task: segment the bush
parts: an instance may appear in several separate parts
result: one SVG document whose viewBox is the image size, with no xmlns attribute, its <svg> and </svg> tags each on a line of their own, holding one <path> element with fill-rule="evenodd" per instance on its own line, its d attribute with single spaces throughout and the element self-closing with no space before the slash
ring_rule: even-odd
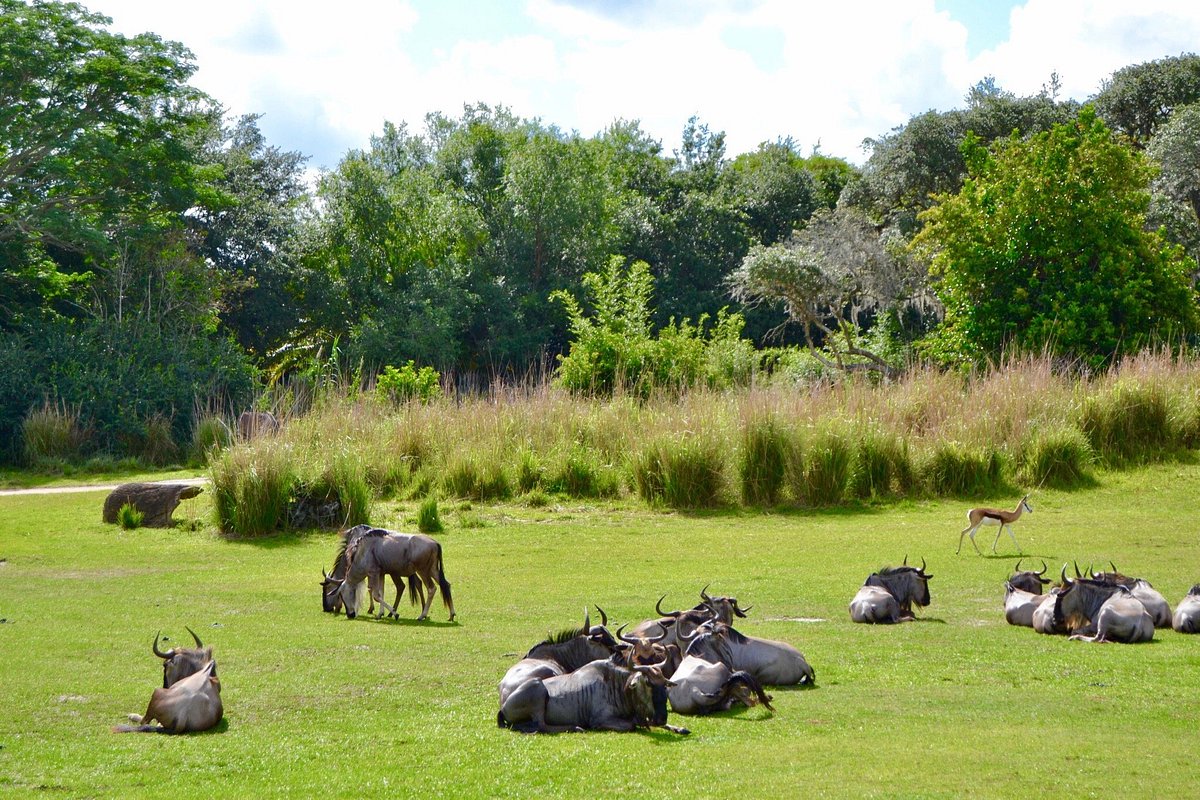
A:
<svg viewBox="0 0 1200 800">
<path fill-rule="evenodd" d="M 141 440 L 138 456 L 147 464 L 157 467 L 161 467 L 178 462 L 181 451 L 172 438 L 172 421 L 163 414 L 155 413 L 144 422 L 144 433 Z"/>
<path fill-rule="evenodd" d="M 620 483 L 614 470 L 603 462 L 598 453 L 581 446 L 574 446 L 568 450 L 561 460 L 549 470 L 545 482 L 546 488 L 550 491 L 583 498 L 613 497 L 620 493 Z"/>
<path fill-rule="evenodd" d="M 136 529 L 142 525 L 144 518 L 144 513 L 130 503 L 125 503 L 119 509 L 117 515 L 117 520 L 120 526 L 124 529 Z"/>
<path fill-rule="evenodd" d="M 787 433 L 777 425 L 773 417 L 752 421 L 742 430 L 742 447 L 739 455 L 738 474 L 742 502 L 747 505 L 776 505 L 786 478 L 791 440 Z"/>
<path fill-rule="evenodd" d="M 1092 448 L 1087 438 L 1077 427 L 1065 425 L 1047 430 L 1036 431 L 1022 449 L 1021 458 L 1021 479 L 1026 485 L 1059 488 L 1070 488 L 1091 483 L 1089 469 L 1095 458 Z"/>
<path fill-rule="evenodd" d="M 442 395 L 440 374 L 430 366 L 416 367 L 414 360 L 409 360 L 407 364 L 399 368 L 389 365 L 385 367 L 377 379 L 376 389 L 390 397 L 395 402 L 405 402 L 415 399 L 426 403 Z"/>
<path fill-rule="evenodd" d="M 1080 427 L 1098 456 L 1112 465 L 1150 460 L 1164 456 L 1172 449 L 1173 440 L 1170 409 L 1166 391 L 1162 386 L 1154 383 L 1142 384 L 1122 380 L 1106 392 L 1092 396 L 1083 403 L 1080 413 Z"/>
<path fill-rule="evenodd" d="M 199 419 L 195 424 L 193 431 L 192 448 L 193 458 L 200 463 L 207 463 L 213 455 L 228 448 L 233 442 L 232 431 L 228 424 L 222 417 L 214 415 L 207 415 Z"/>
<path fill-rule="evenodd" d="M 850 472 L 848 488 L 850 495 L 861 498 L 871 498 L 898 492 L 907 492 L 914 483 L 913 471 L 906 443 L 898 437 L 869 429 L 858 439 Z"/>
<path fill-rule="evenodd" d="M 813 506 L 833 505 L 842 501 L 845 497 L 850 478 L 853 454 L 849 440 L 840 433 L 820 433 L 805 443 L 803 467 L 799 472 L 800 480 L 793 483 L 793 493 L 797 500 Z"/>
<path fill-rule="evenodd" d="M 430 534 L 443 532 L 444 527 L 440 519 L 437 497 L 431 495 L 421 502 L 417 514 L 417 528 L 422 533 Z"/>
<path fill-rule="evenodd" d="M 534 452 L 528 448 L 522 448 L 517 455 L 516 478 L 518 493 L 527 494 L 542 485 L 545 471 Z"/>
<path fill-rule="evenodd" d="M 340 502 L 340 510 L 342 517 L 338 524 L 346 527 L 366 523 L 370 520 L 372 505 L 372 490 L 367 474 L 367 466 L 365 460 L 353 452 L 342 452 L 335 458 L 329 472 L 327 480 L 332 493 Z"/>
<path fill-rule="evenodd" d="M 954 496 L 987 496 L 1003 488 L 1003 463 L 999 453 L 995 449 L 984 452 L 968 448 L 957 442 L 937 442 L 922 464 L 920 470 L 921 480 L 928 490 L 935 495 Z"/>
<path fill-rule="evenodd" d="M 268 534 L 283 527 L 287 521 L 287 512 L 297 480 L 289 449 L 275 445 L 261 448 L 237 448 L 225 451 L 210 466 L 215 512 L 219 530 L 224 533 L 245 536 L 258 536 Z"/>
<path fill-rule="evenodd" d="M 716 506 L 722 502 L 725 489 L 724 462 L 720 448 L 716 443 L 695 435 L 665 438 L 653 443 L 634 459 L 632 466 L 635 484 L 639 494 L 646 501 L 654 504 L 661 503 L 674 508 L 700 508 Z"/>
<path fill-rule="evenodd" d="M 80 426 L 78 408 L 73 409 L 62 403 L 54 404 L 46 402 L 41 408 L 29 412 L 21 425 L 21 437 L 25 459 L 32 464 L 61 461 L 68 462 L 79 460 L 87 435 Z"/>
<path fill-rule="evenodd" d="M 468 498 L 479 501 L 509 498 L 512 493 L 508 477 L 501 466 L 494 462 L 481 464 L 472 457 L 463 457 L 451 464 L 443 477 L 443 486 L 447 493 L 453 496 Z"/>
</svg>

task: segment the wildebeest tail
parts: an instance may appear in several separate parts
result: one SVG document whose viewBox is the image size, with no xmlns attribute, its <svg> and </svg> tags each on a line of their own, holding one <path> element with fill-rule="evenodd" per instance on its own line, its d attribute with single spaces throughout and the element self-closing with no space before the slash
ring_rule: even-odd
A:
<svg viewBox="0 0 1200 800">
<path fill-rule="evenodd" d="M 499 728 L 505 728 L 503 729 L 512 728 L 511 724 L 505 717 L 502 710 L 499 710 L 497 716 L 497 724 Z"/>
<path fill-rule="evenodd" d="M 119 733 L 137 732 L 150 733 L 161 733 L 165 734 L 170 732 L 167 728 L 162 726 L 149 724 L 141 725 L 117 725 L 112 727 L 112 732 Z"/>
<path fill-rule="evenodd" d="M 771 703 L 772 697 L 766 693 L 757 679 L 750 672 L 740 670 L 733 673 L 730 679 L 729 683 L 741 683 L 756 696 L 759 702 L 769 710 L 775 711 Z"/>
<path fill-rule="evenodd" d="M 445 576 L 442 553 L 442 546 L 438 542 L 437 551 L 438 581 L 442 596 L 444 605 L 448 608 L 452 608 L 452 603 L 451 586 Z"/>
</svg>

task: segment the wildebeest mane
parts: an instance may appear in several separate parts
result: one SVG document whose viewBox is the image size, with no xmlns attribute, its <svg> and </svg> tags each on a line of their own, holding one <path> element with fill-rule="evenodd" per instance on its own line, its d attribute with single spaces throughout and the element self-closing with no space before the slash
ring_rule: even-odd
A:
<svg viewBox="0 0 1200 800">
<path fill-rule="evenodd" d="M 555 634 L 548 634 L 547 639 L 534 646 L 531 650 L 544 646 L 562 644 L 571 641 L 577 637 L 586 635 L 590 632 L 581 627 L 564 629 Z"/>
<path fill-rule="evenodd" d="M 1093 622 L 1098 614 L 1100 608 L 1113 594 L 1120 593 L 1129 594 L 1129 590 L 1124 586 L 1083 578 L 1070 582 L 1070 588 L 1056 596 L 1054 610 L 1054 622 L 1056 626 L 1066 625 L 1069 630 L 1075 630 Z M 1064 603 L 1069 601 L 1070 593 L 1076 593 L 1077 601 L 1071 603 L 1073 610 L 1069 615 L 1064 609 Z"/>
<path fill-rule="evenodd" d="M 1200 583 L 1196 583 L 1198 584 L 1194 584 L 1188 592 L 1187 595 L 1192 596 L 1200 596 Z"/>
</svg>

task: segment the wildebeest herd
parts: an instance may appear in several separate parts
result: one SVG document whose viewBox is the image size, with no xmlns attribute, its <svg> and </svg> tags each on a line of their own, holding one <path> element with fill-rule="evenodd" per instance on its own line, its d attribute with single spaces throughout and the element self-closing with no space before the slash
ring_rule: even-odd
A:
<svg viewBox="0 0 1200 800">
<path fill-rule="evenodd" d="M 695 608 L 664 612 L 661 597 L 654 607 L 659 616 L 610 632 L 604 610 L 596 626 L 585 609 L 583 627 L 567 629 L 536 644 L 500 680 L 497 725 L 522 732 L 561 732 L 593 729 L 621 731 L 656 727 L 687 735 L 687 729 L 667 724 L 668 705 L 677 714 L 694 715 L 726 710 L 736 705 L 774 708 L 764 686 L 815 686 L 815 673 L 802 653 L 790 644 L 746 635 L 732 627 L 735 619 L 748 616 L 734 596 L 709 596 L 706 585 Z M 1044 560 L 1040 571 L 1022 570 L 1020 560 L 1005 584 L 1005 619 L 1011 624 L 1085 641 L 1137 643 L 1151 640 L 1156 628 L 1172 627 L 1182 633 L 1200 633 L 1200 584 L 1194 585 L 1172 613 L 1166 600 L 1147 580 L 1121 574 L 1110 561 L 1111 572 L 1079 571 L 1070 579 L 1064 564 L 1058 583 L 1051 583 Z M 396 616 L 407 578 L 411 603 L 422 605 L 418 620 L 428 619 L 435 592 L 440 591 L 452 621 L 456 616 L 440 543 L 424 534 L 405 534 L 361 524 L 342 533 L 331 571 L 322 573 L 323 611 L 357 616 L 361 607 L 364 581 L 371 601 L 368 614 Z M 187 733 L 208 730 L 222 721 L 223 709 L 214 654 L 189 627 L 197 647 L 160 650 L 157 635 L 151 651 L 163 661 L 163 686 L 154 690 L 146 713 L 128 715 L 134 724 L 115 726 L 117 732 Z M 889 624 L 915 620 L 915 609 L 931 603 L 925 559 L 919 568 L 908 564 L 907 554 L 899 567 L 884 567 L 870 574 L 848 606 L 854 623 Z M 384 578 L 391 577 L 397 593 L 391 605 L 384 598 Z"/>
</svg>

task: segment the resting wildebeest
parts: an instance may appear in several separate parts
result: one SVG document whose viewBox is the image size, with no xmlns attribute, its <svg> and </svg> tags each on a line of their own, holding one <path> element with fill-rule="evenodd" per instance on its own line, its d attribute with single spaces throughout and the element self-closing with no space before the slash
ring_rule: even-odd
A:
<svg viewBox="0 0 1200 800">
<path fill-rule="evenodd" d="M 746 635 L 721 622 L 714 620 L 702 626 L 711 630 L 724 632 L 729 653 L 732 659 L 728 664 L 734 670 L 748 672 L 763 685 L 777 686 L 796 685 L 815 686 L 815 672 L 798 649 L 787 643 Z"/>
<path fill-rule="evenodd" d="M 912 604 L 923 607 L 931 603 L 928 582 L 933 576 L 925 573 L 926 564 L 923 558 L 921 568 L 907 566 L 906 559 L 901 567 L 885 567 L 870 575 L 849 605 L 852 621 L 860 623 L 893 623 L 913 620 Z"/>
<path fill-rule="evenodd" d="M 607 659 L 618 651 L 617 641 L 605 628 L 606 616 L 602 613 L 602 625 L 593 627 L 590 622 L 590 615 L 585 608 L 585 618 L 583 627 L 579 629 L 569 629 L 549 637 L 529 650 L 524 658 L 508 670 L 499 685 L 500 704 L 516 689 L 527 680 L 545 678 L 570 673 L 593 661 Z"/>
<path fill-rule="evenodd" d="M 1005 585 L 1005 618 L 1009 624 L 1034 628 L 1034 615 L 1038 608 L 1042 605 L 1049 595 L 1035 594 L 1016 587 L 1009 580 Z"/>
<path fill-rule="evenodd" d="M 211 647 L 204 649 L 193 631 L 198 649 L 173 649 L 164 654 L 158 650 L 158 635 L 153 648 L 155 654 L 164 659 L 164 687 L 154 689 L 146 711 L 143 715 L 129 714 L 129 719 L 136 724 L 114 726 L 113 732 L 148 732 L 176 734 L 208 730 L 219 723 L 223 715 L 219 681 Z M 149 724 L 157 721 L 160 725 Z"/>
<path fill-rule="evenodd" d="M 351 542 L 355 541 L 368 531 L 374 528 L 369 525 L 357 525 L 342 533 L 332 570 L 328 573 L 322 570 L 323 579 L 320 583 L 322 589 L 323 611 L 336 614 L 341 612 L 342 605 L 341 594 L 335 590 L 344 578 L 346 569 L 346 552 Z M 393 608 L 397 607 L 406 587 L 402 576 L 397 573 L 390 573 L 396 592 Z M 411 589 L 414 602 L 419 599 L 423 606 L 425 601 L 423 586 L 419 581 L 414 581 Z M 368 593 L 369 601 L 368 614 L 374 614 L 375 610 L 374 599 Z"/>
<path fill-rule="evenodd" d="M 1195 633 L 1200 632 L 1200 584 L 1195 584 L 1177 606 L 1173 617 L 1172 626 L 1175 631 L 1182 633 Z"/>
<path fill-rule="evenodd" d="M 623 643 L 619 645 L 619 664 L 625 666 L 659 664 L 665 676 L 670 678 L 682 659 L 679 646 L 673 643 L 663 645 L 667 634 L 665 630 L 656 636 L 633 636 L 622 633 L 625 624 L 616 631 L 616 638 Z"/>
<path fill-rule="evenodd" d="M 736 597 L 726 596 L 710 597 L 707 593 L 708 584 L 700 591 L 701 603 L 686 611 L 665 611 L 660 607 L 665 594 L 656 603 L 656 610 L 661 616 L 656 619 L 642 621 L 630 631 L 630 635 L 636 637 L 654 636 L 663 633 L 667 634 L 661 643 L 665 646 L 676 644 L 681 650 L 686 647 L 686 642 L 680 640 L 680 633 L 685 636 L 697 627 L 710 619 L 714 619 L 731 625 L 734 617 L 746 618 L 746 614 L 752 607 L 740 608 Z"/>
<path fill-rule="evenodd" d="M 1061 625 L 1055 622 L 1054 612 L 1057 596 L 1062 587 L 1054 586 L 1042 597 L 1042 601 L 1035 609 L 1032 616 L 1032 626 L 1036 633 L 1051 635 L 1064 635 L 1068 633 L 1065 624 Z"/>
<path fill-rule="evenodd" d="M 339 592 L 348 618 L 355 618 L 361 605 L 362 583 L 365 577 L 373 600 L 380 605 L 377 617 L 385 610 L 395 616 L 397 612 L 383 598 L 383 578 L 385 574 L 411 577 L 410 584 L 415 586 L 418 580 L 424 583 L 426 594 L 418 620 L 427 619 L 436 589 L 440 587 L 443 601 L 450 612 L 450 621 L 456 617 L 449 582 L 445 579 L 441 544 L 425 534 L 404 534 L 381 529 L 370 529 L 347 546 L 346 559 L 348 565 L 345 577 L 332 591 Z M 418 593 L 410 587 L 410 597 L 415 605 Z"/>
<path fill-rule="evenodd" d="M 595 660 L 568 674 L 526 680 L 502 701 L 497 717 L 497 725 L 528 733 L 578 732 L 587 729 L 598 730 L 631 731 L 638 727 L 661 727 L 686 736 L 689 730 L 667 724 L 667 691 L 673 685 L 662 673 L 658 665 L 622 667 L 609 660 Z"/>
<path fill-rule="evenodd" d="M 1152 640 L 1154 632 L 1153 619 L 1142 603 L 1134 598 L 1127 587 L 1084 578 L 1072 581 L 1067 579 L 1064 568 L 1062 575 L 1063 587 L 1055 597 L 1054 620 L 1056 625 L 1065 626 L 1071 633 L 1070 638 L 1095 642 L 1107 642 L 1138 643 Z"/>
<path fill-rule="evenodd" d="M 1089 570 L 1091 578 L 1103 583 L 1122 586 L 1130 590 L 1131 595 L 1139 600 L 1150 614 L 1156 628 L 1166 628 L 1172 626 L 1172 614 L 1169 604 L 1163 595 L 1159 592 L 1146 580 L 1121 574 L 1116 568 L 1114 563 L 1110 561 L 1112 572 L 1093 573 Z"/>
<path fill-rule="evenodd" d="M 668 687 L 668 695 L 673 711 L 684 714 L 703 714 L 726 710 L 736 703 L 751 707 L 760 702 L 768 709 L 773 710 L 770 697 L 763 690 L 761 685 L 749 671 L 733 669 L 734 659 L 728 641 L 730 628 L 719 623 L 711 626 L 707 624 L 696 630 L 689 639 L 687 653 L 670 679 L 674 686 Z"/>
<path fill-rule="evenodd" d="M 1015 588 L 1036 595 L 1041 595 L 1044 586 L 1050 584 L 1050 579 L 1043 577 L 1047 570 L 1047 565 L 1043 559 L 1043 569 L 1039 572 L 1030 570 L 1021 572 L 1020 567 L 1023 558 L 1016 563 L 1013 575 L 1009 577 L 1008 582 Z"/>
<path fill-rule="evenodd" d="M 242 440 L 248 440 L 262 434 L 273 433 L 279 430 L 280 424 L 277 418 L 270 412 L 258 412 L 246 411 L 240 415 L 237 423 L 239 435 Z"/>
</svg>

